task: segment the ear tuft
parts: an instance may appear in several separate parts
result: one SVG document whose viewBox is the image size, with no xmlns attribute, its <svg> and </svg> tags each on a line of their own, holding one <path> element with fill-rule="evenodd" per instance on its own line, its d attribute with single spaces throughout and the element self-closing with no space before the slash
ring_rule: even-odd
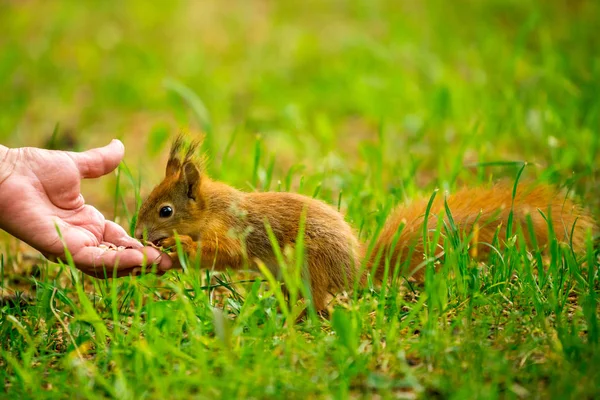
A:
<svg viewBox="0 0 600 400">
<path fill-rule="evenodd" d="M 204 157 L 197 155 L 198 151 L 202 144 L 202 139 L 190 141 L 186 139 L 185 135 L 181 134 L 175 138 L 170 150 L 169 157 L 166 169 L 166 176 L 172 176 L 181 172 L 182 168 L 189 163 L 193 164 L 198 173 L 203 169 L 204 161 Z"/>
<path fill-rule="evenodd" d="M 165 172 L 166 177 L 170 177 L 176 175 L 179 171 L 181 167 L 181 164 L 179 160 L 180 159 L 174 158 L 168 160 L 166 168 L 166 174 Z"/>
<path fill-rule="evenodd" d="M 173 142 L 170 150 L 169 159 L 173 159 L 178 158 L 178 154 L 182 148 L 184 143 L 184 136 L 182 135 L 178 135 Z"/>
<path fill-rule="evenodd" d="M 165 173 L 166 177 L 173 176 L 178 173 L 181 167 L 181 162 L 179 159 L 178 155 L 183 145 L 183 136 L 179 135 L 172 144 L 170 151 Z"/>
</svg>

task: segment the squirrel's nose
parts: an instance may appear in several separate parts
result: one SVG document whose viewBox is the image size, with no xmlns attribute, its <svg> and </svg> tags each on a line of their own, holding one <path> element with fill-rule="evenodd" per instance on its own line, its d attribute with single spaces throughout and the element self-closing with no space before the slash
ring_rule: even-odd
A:
<svg viewBox="0 0 600 400">
<path fill-rule="evenodd" d="M 139 227 L 136 227 L 134 234 L 136 239 L 141 240 L 143 239 L 143 228 L 138 226 Z"/>
</svg>

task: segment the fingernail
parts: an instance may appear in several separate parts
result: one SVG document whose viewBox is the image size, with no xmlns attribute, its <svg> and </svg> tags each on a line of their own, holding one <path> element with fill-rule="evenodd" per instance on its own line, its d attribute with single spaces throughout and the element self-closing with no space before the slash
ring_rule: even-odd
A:
<svg viewBox="0 0 600 400">
<path fill-rule="evenodd" d="M 159 263 L 157 264 L 160 270 L 165 271 L 167 271 L 173 268 L 173 262 L 171 258 L 167 255 L 163 254 L 161 254 Z"/>
<path fill-rule="evenodd" d="M 155 265 L 159 266 L 161 261 L 162 261 L 162 254 L 159 254 L 159 255 L 155 257 L 152 261 L 152 264 Z"/>
<path fill-rule="evenodd" d="M 112 139 L 110 145 L 117 145 L 124 149 L 125 146 L 124 145 L 119 139 Z"/>
</svg>

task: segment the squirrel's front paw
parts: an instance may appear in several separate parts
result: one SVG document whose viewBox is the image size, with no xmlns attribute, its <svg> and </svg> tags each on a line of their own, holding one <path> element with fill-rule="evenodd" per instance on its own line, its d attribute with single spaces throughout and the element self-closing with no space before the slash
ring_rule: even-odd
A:
<svg viewBox="0 0 600 400">
<path fill-rule="evenodd" d="M 178 238 L 182 248 L 184 252 L 188 254 L 196 250 L 196 244 L 190 236 L 182 235 L 178 237 Z M 177 252 L 177 237 L 170 237 L 162 240 L 160 246 L 165 250 L 169 252 Z"/>
</svg>

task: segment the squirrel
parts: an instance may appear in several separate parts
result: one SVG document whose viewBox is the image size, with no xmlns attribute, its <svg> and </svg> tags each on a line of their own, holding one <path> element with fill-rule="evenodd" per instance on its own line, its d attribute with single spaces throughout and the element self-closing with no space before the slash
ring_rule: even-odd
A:
<svg viewBox="0 0 600 400">
<path fill-rule="evenodd" d="M 367 254 L 367 244 L 359 242 L 356 232 L 339 212 L 325 202 L 298 194 L 283 192 L 242 192 L 224 183 L 211 180 L 204 171 L 204 161 L 194 157 L 201 142 L 193 142 L 185 149 L 183 137 L 179 136 L 172 144 L 163 181 L 155 187 L 140 207 L 135 232 L 135 237 L 165 249 L 175 249 L 177 236 L 184 252 L 193 260 L 198 256 L 201 267 L 219 270 L 254 268 L 261 262 L 276 276 L 280 276 L 279 266 L 265 222 L 269 224 L 280 248 L 294 247 L 302 218 L 304 218 L 304 246 L 307 268 L 303 277 L 309 280 L 313 305 L 318 312 L 325 310 L 329 295 L 353 288 L 355 283 L 365 284 L 368 271 L 373 271 L 379 281 L 384 277 L 386 253 L 391 267 L 400 261 L 407 261 L 402 273 L 422 280 L 424 255 L 423 239 L 425 216 L 428 208 L 427 233 L 436 230 L 439 215 L 447 222 L 449 217 L 444 215 L 447 204 L 454 226 L 460 231 L 471 232 L 477 244 L 471 248 L 471 254 L 483 255 L 489 252 L 490 247 L 481 244 L 491 244 L 496 234 L 501 240 L 505 238 L 510 214 L 515 230 L 519 225 L 524 232 L 533 231 L 535 238 L 526 238 L 542 247 L 549 243 L 548 217 L 553 221 L 557 239 L 571 244 L 576 252 L 584 250 L 588 232 L 598 233 L 598 226 L 589 213 L 568 199 L 561 198 L 552 186 L 540 185 L 518 189 L 513 199 L 512 187 L 498 184 L 490 188 L 465 188 L 447 197 L 445 203 L 439 196 L 429 207 L 427 198 L 396 208 L 386 222 L 371 251 Z M 439 236 L 437 248 L 442 248 L 445 239 Z"/>
</svg>

